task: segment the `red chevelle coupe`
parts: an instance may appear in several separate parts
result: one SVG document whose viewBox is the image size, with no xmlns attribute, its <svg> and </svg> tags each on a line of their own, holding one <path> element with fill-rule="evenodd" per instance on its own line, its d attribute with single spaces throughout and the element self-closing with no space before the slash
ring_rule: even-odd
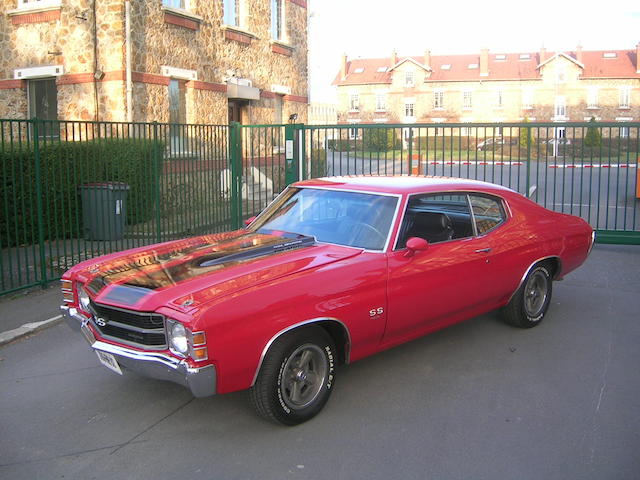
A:
<svg viewBox="0 0 640 480">
<path fill-rule="evenodd" d="M 580 218 L 550 211 L 507 188 L 479 181 L 433 177 L 364 177 L 326 178 L 299 182 L 287 188 L 243 230 L 207 235 L 134 249 L 89 260 L 70 269 L 61 280 L 65 303 L 61 308 L 69 325 L 83 332 L 103 364 L 121 375 L 124 369 L 182 384 L 198 397 L 247 389 L 259 415 L 290 426 L 314 417 L 324 407 L 334 386 L 337 367 L 461 321 L 500 308 L 507 323 L 525 329 L 540 324 L 550 304 L 552 283 L 584 263 L 595 240 L 592 228 Z"/>
</svg>

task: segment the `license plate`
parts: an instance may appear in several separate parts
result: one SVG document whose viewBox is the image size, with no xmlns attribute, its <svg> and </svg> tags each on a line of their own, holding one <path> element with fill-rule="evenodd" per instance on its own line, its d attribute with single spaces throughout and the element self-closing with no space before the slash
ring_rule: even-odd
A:
<svg viewBox="0 0 640 480">
<path fill-rule="evenodd" d="M 101 363 L 108 368 L 118 374 L 122 376 L 122 371 L 115 357 L 111 354 L 103 351 L 95 350 L 98 357 Z"/>
</svg>

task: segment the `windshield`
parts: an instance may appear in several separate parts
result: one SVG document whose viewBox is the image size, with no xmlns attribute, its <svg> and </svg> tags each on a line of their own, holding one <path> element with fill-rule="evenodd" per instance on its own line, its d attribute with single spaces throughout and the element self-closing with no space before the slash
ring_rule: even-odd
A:
<svg viewBox="0 0 640 480">
<path fill-rule="evenodd" d="M 265 233 L 273 231 L 281 231 L 313 236 L 319 241 L 373 250 L 384 250 L 398 200 L 398 197 L 374 194 L 304 188 L 289 188 L 250 226 L 250 230 Z"/>
</svg>

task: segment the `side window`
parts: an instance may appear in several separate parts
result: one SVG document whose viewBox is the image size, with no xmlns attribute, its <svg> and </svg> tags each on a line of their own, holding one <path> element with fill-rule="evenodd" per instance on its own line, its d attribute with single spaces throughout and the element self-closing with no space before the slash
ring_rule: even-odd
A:
<svg viewBox="0 0 640 480">
<path fill-rule="evenodd" d="M 474 195 L 470 195 L 470 200 L 475 220 L 478 235 L 481 235 L 491 230 L 505 221 L 506 215 L 502 203 L 498 198 L 486 196 Z"/>
<path fill-rule="evenodd" d="M 473 236 L 472 219 L 467 200 L 467 194 L 429 194 L 412 196 L 409 200 L 401 228 L 396 249 L 404 248 L 408 239 L 412 237 L 422 237 L 430 243 L 434 243 Z"/>
</svg>

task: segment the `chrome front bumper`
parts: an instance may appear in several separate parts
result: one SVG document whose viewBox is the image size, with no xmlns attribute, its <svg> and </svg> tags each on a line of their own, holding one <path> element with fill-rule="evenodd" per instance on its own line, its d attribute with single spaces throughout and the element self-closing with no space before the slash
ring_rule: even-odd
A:
<svg viewBox="0 0 640 480">
<path fill-rule="evenodd" d="M 159 352 L 140 351 L 100 341 L 96 339 L 91 329 L 87 324 L 88 320 L 75 308 L 62 305 L 60 309 L 65 321 L 73 330 L 80 331 L 94 350 L 109 353 L 115 357 L 119 365 L 127 370 L 133 371 L 147 377 L 174 382 L 189 388 L 195 397 L 204 397 L 214 395 L 216 391 L 216 371 L 213 365 L 196 368 L 192 368 L 184 361 Z"/>
</svg>

